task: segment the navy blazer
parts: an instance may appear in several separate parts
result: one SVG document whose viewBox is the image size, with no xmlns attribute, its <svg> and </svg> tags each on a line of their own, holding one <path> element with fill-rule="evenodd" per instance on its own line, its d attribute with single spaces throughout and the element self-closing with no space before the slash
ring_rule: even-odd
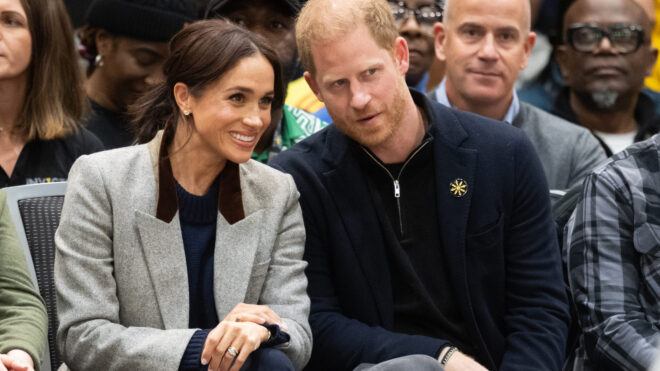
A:
<svg viewBox="0 0 660 371">
<path fill-rule="evenodd" d="M 538 156 L 523 132 L 509 125 L 476 115 L 447 108 L 419 94 L 413 93 L 416 104 L 426 111 L 433 145 L 436 174 L 438 227 L 455 300 L 464 316 L 469 338 L 478 353 L 472 355 L 489 370 L 560 370 L 563 361 L 569 318 L 567 301 L 563 285 L 558 244 L 551 216 L 547 183 Z M 306 270 L 311 307 L 310 321 L 314 340 L 312 358 L 307 369 L 350 370 L 364 362 L 375 363 L 410 354 L 427 354 L 434 357 L 447 344 L 446 340 L 393 332 L 393 298 L 383 230 L 367 183 L 349 146 L 350 139 L 333 125 L 275 157 L 271 165 L 292 175 L 301 194 L 301 203 L 307 235 L 305 257 L 309 264 Z M 461 198 L 450 193 L 450 183 L 462 178 L 467 184 L 467 193 Z"/>
</svg>

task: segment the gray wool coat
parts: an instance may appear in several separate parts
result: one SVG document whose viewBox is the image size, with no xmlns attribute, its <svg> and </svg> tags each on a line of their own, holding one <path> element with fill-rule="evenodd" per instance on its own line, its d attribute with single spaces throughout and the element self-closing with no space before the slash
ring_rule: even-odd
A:
<svg viewBox="0 0 660 371">
<path fill-rule="evenodd" d="M 59 319 L 57 342 L 63 360 L 72 370 L 177 370 L 183 354 L 195 329 L 188 329 L 189 309 L 187 270 L 178 212 L 167 222 L 156 217 L 159 188 L 159 151 L 162 133 L 153 140 L 147 144 L 102 152 L 79 158 L 71 169 L 60 225 L 56 235 L 55 278 Z M 214 265 L 214 295 L 218 316 L 221 320 L 240 302 L 267 305 L 282 317 L 288 328 L 291 341 L 278 346 L 300 370 L 308 362 L 312 347 L 312 337 L 308 321 L 310 303 L 306 293 L 307 280 L 304 274 L 306 263 L 302 260 L 305 238 L 304 226 L 296 188 L 292 177 L 251 160 L 238 166 L 244 218 L 231 224 L 218 213 Z"/>
<path fill-rule="evenodd" d="M 523 130 L 532 143 L 539 156 L 547 178 L 550 190 L 566 190 L 576 185 L 581 184 L 587 174 L 598 165 L 606 160 L 606 155 L 598 141 L 589 130 L 560 118 L 524 102 L 520 102 L 520 111 L 513 121 L 513 125 Z"/>
</svg>

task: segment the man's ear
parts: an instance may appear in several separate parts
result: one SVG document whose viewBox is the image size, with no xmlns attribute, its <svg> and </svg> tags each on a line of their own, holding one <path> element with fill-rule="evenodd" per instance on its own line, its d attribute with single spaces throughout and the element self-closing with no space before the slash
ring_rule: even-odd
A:
<svg viewBox="0 0 660 371">
<path fill-rule="evenodd" d="M 434 30 L 435 40 L 434 38 L 435 53 L 436 57 L 441 61 L 446 61 L 446 56 L 444 48 L 444 44 L 446 40 L 446 25 L 441 22 L 436 22 L 434 25 Z"/>
<path fill-rule="evenodd" d="M 317 98 L 320 102 L 323 102 L 323 99 L 319 89 L 318 85 L 309 71 L 305 71 L 303 77 L 304 75 L 305 80 L 312 91 Z"/>
<path fill-rule="evenodd" d="M 523 48 L 524 48 L 524 59 L 521 64 L 520 69 L 521 71 L 527 67 L 529 58 L 534 45 L 536 40 L 536 33 L 534 32 L 529 32 L 529 33 L 526 38 Z"/>
<path fill-rule="evenodd" d="M 394 50 L 398 68 L 400 73 L 405 76 L 409 68 L 409 51 L 407 43 L 403 37 L 396 37 L 395 43 Z"/>
<path fill-rule="evenodd" d="M 176 102 L 181 112 L 187 111 L 193 114 L 193 108 L 191 104 L 191 95 L 189 89 L 186 84 L 181 82 L 177 82 L 173 89 L 173 94 Z"/>
</svg>

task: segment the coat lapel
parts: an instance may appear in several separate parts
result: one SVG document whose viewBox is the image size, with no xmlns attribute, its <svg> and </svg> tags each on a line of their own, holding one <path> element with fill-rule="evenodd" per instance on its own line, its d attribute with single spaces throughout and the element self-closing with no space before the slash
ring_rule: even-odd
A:
<svg viewBox="0 0 660 371">
<path fill-rule="evenodd" d="M 445 252 L 445 258 L 453 280 L 460 280 L 452 283 L 457 287 L 456 293 L 463 303 L 469 302 L 465 261 L 466 232 L 471 200 L 473 192 L 474 176 L 477 155 L 475 151 L 460 149 L 452 149 L 444 145 L 436 145 L 434 155 L 436 163 L 443 164 L 436 167 L 436 185 L 437 215 Z M 466 187 L 467 192 L 462 197 L 454 187 L 462 182 Z"/>
<path fill-rule="evenodd" d="M 141 241 L 141 245 L 153 284 L 165 329 L 182 328 L 188 328 L 189 316 L 189 293 L 187 272 L 181 230 L 178 216 L 173 218 L 171 222 L 167 223 L 141 211 L 136 210 L 136 219 Z"/>
<path fill-rule="evenodd" d="M 260 237 L 259 231 L 262 226 L 263 210 L 258 210 L 233 224 L 229 224 L 222 214 L 218 213 L 214 259 L 214 298 L 219 319 L 222 320 L 233 308 L 237 304 L 244 301 L 251 274 Z"/>
<path fill-rule="evenodd" d="M 476 149 L 461 148 L 441 139 L 436 141 L 434 149 L 434 161 L 439 164 L 436 168 L 436 194 L 438 222 L 444 249 L 444 256 L 452 284 L 454 295 L 461 308 L 468 308 L 463 314 L 472 339 L 482 339 L 477 326 L 468 284 L 468 274 L 466 266 L 466 244 L 468 221 L 473 193 L 478 190 L 474 189 L 476 168 L 478 153 Z M 455 186 L 463 184 L 466 192 L 462 194 Z"/>
<path fill-rule="evenodd" d="M 362 269 L 380 316 L 381 322 L 388 327 L 393 322 L 391 287 L 388 265 L 383 237 L 380 233 L 382 229 L 365 179 L 354 158 L 346 154 L 332 170 L 324 173 L 327 188 L 335 203 L 340 214 L 343 225 Z M 341 143 L 330 144 L 327 146 L 341 153 L 341 146 L 345 147 L 344 152 L 350 152 L 350 148 L 346 148 L 346 139 Z M 327 154 L 326 158 L 336 161 L 338 157 L 333 154 Z M 338 142 L 340 138 L 335 134 L 333 141 Z"/>
</svg>

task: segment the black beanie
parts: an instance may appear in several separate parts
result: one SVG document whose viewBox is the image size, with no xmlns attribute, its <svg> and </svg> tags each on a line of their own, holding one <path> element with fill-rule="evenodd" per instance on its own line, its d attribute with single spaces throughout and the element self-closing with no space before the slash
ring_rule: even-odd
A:
<svg viewBox="0 0 660 371">
<path fill-rule="evenodd" d="M 206 19 L 215 17 L 222 14 L 222 8 L 234 2 L 240 2 L 244 4 L 250 1 L 242 0 L 211 0 L 208 4 L 204 16 Z M 301 4 L 299 0 L 279 0 L 279 2 L 286 6 L 291 12 L 292 17 L 297 15 L 301 8 Z M 273 2 L 278 2 L 278 0 L 270 0 Z"/>
<path fill-rule="evenodd" d="M 197 10 L 193 1 L 187 0 L 94 0 L 87 11 L 86 19 L 90 26 L 101 28 L 111 33 L 142 40 L 149 41 L 166 42 L 183 27 L 186 22 L 191 23 L 196 20 Z"/>
</svg>

